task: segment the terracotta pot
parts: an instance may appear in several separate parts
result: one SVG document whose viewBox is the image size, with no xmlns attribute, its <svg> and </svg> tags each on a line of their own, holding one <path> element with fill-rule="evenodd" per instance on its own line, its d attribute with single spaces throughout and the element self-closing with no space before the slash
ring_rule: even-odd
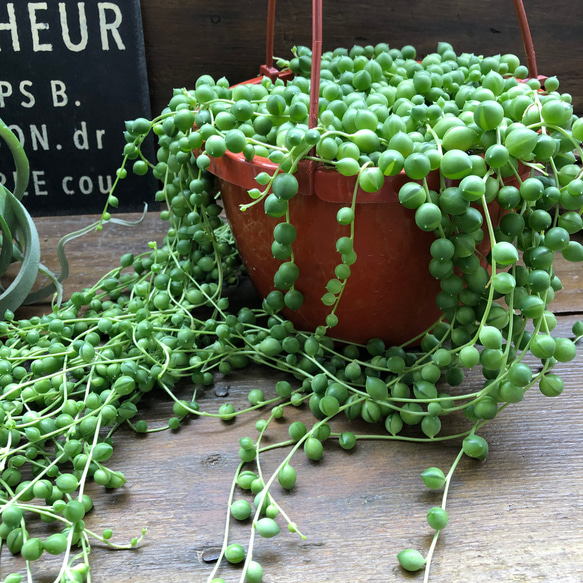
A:
<svg viewBox="0 0 583 583">
<path fill-rule="evenodd" d="M 398 190 L 409 179 L 403 174 L 386 180 L 381 191 L 372 194 L 358 190 L 356 207 L 354 249 L 358 256 L 336 312 L 340 323 L 329 332 L 332 336 L 353 342 L 364 342 L 376 336 L 391 344 L 402 344 L 428 327 L 441 315 L 434 302 L 440 284 L 428 273 L 429 247 L 434 238 L 434 234 L 421 232 L 414 222 L 414 212 L 403 207 L 398 200 Z M 355 180 L 323 166 L 311 167 L 310 162 L 302 161 L 296 175 L 300 185 L 300 192 L 290 203 L 290 219 L 299 233 L 293 245 L 294 257 L 300 271 L 295 287 L 304 294 L 304 304 L 296 311 L 285 310 L 285 315 L 300 329 L 313 330 L 324 322 L 331 309 L 321 302 L 328 280 L 334 277 L 334 267 L 342 261 L 335 247 L 337 238 L 349 235 L 349 227 L 337 224 L 336 217 L 338 209 L 351 203 Z M 273 290 L 273 276 L 280 264 L 272 255 L 273 228 L 284 219 L 274 219 L 265 214 L 262 202 L 242 212 L 239 206 L 251 202 L 247 191 L 257 186 L 254 177 L 261 171 L 273 172 L 277 166 L 265 158 L 256 158 L 250 163 L 242 156 L 227 152 L 224 157 L 213 159 L 209 170 L 218 177 L 224 205 L 239 250 L 252 282 L 263 297 Z M 437 174 L 429 180 L 438 181 Z"/>
<path fill-rule="evenodd" d="M 385 178 L 384 186 L 376 193 L 367 193 L 359 188 L 356 200 L 354 249 L 358 258 L 351 271 L 336 314 L 340 322 L 329 331 L 334 338 L 363 344 L 371 338 L 381 338 L 390 346 L 406 343 L 430 327 L 442 314 L 434 302 L 441 286 L 428 270 L 431 258 L 429 249 L 436 236 L 419 230 L 414 220 L 414 211 L 404 208 L 398 200 L 398 193 L 403 184 L 412 181 L 402 172 L 397 176 Z M 331 309 L 320 301 L 328 281 L 334 277 L 334 267 L 342 261 L 335 247 L 338 238 L 349 235 L 349 227 L 337 224 L 336 215 L 340 208 L 351 204 L 356 181 L 356 177 L 345 177 L 332 168 L 302 159 L 296 173 L 300 190 L 290 203 L 290 219 L 299 233 L 293 245 L 294 259 L 300 271 L 295 287 L 304 294 L 304 303 L 296 312 L 285 308 L 283 313 L 297 328 L 311 331 L 323 324 Z M 239 208 L 251 202 L 248 191 L 259 186 L 255 178 L 261 171 L 273 174 L 278 166 L 266 158 L 256 156 L 251 163 L 241 155 L 227 151 L 223 157 L 211 159 L 210 170 L 219 180 L 224 206 L 239 250 L 252 282 L 263 298 L 274 289 L 273 276 L 281 263 L 272 256 L 273 229 L 281 220 L 266 215 L 260 202 L 243 212 Z M 439 174 L 436 170 L 426 178 L 429 188 L 439 192 Z M 504 212 L 496 203 L 491 203 L 490 213 L 496 225 Z M 490 241 L 485 231 L 485 239 L 477 248 L 484 257 L 490 250 Z M 528 175 L 528 169 L 521 164 L 520 175 Z M 261 83 L 259 77 L 243 83 Z M 505 183 L 517 185 L 516 177 Z"/>
<path fill-rule="evenodd" d="M 414 221 L 414 212 L 403 207 L 398 200 L 398 189 L 409 179 L 403 174 L 385 180 L 382 190 L 372 194 L 358 190 L 356 207 L 354 249 L 358 256 L 336 312 L 340 322 L 329 333 L 337 338 L 361 344 L 374 337 L 382 338 L 387 344 L 402 344 L 421 333 L 441 316 L 434 300 L 441 289 L 439 283 L 427 270 L 431 259 L 429 249 L 435 235 L 420 231 Z M 356 179 L 344 177 L 334 170 L 302 160 L 296 175 L 300 185 L 299 194 L 290 202 L 290 219 L 299 234 L 293 245 L 294 259 L 301 273 L 294 287 L 304 293 L 304 304 L 296 311 L 284 310 L 284 314 L 300 329 L 313 330 L 324 322 L 331 309 L 320 302 L 328 281 L 334 277 L 334 268 L 341 261 L 334 244 L 339 237 L 348 235 L 349 228 L 338 224 L 335 217 L 338 209 L 351 203 Z M 225 209 L 243 261 L 258 292 L 264 297 L 274 289 L 273 277 L 280 263 L 271 253 L 274 226 L 283 219 L 274 219 L 265 214 L 262 203 L 241 212 L 239 207 L 250 202 L 247 190 L 258 187 L 253 177 L 264 170 L 272 175 L 277 166 L 267 159 L 257 157 L 250 163 L 243 156 L 227 152 L 225 156 L 211 160 L 210 171 L 218 177 Z M 310 102 L 310 127 L 314 127 L 317 120 L 322 38 L 322 1 L 312 2 L 312 53 L 313 61 Z M 283 75 L 273 65 L 273 36 L 275 13 L 275 0 L 269 0 L 266 45 L 267 60 L 260 73 L 274 80 Z M 533 49 L 521 0 L 515 0 L 532 77 L 537 75 Z M 439 190 L 438 173 L 428 176 L 429 188 Z M 489 252 L 489 239 L 487 235 L 479 248 L 484 256 Z M 491 213 L 496 222 L 501 215 L 501 209 L 494 204 Z M 260 83 L 260 77 L 243 83 Z"/>
</svg>

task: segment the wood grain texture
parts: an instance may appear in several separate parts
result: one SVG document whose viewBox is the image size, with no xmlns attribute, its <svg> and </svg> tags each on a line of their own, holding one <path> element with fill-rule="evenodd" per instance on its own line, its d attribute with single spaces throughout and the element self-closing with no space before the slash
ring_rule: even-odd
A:
<svg viewBox="0 0 583 583">
<path fill-rule="evenodd" d="M 265 32 L 267 0 L 259 2 L 226 0 L 204 1 L 167 0 L 163 3 L 153 0 L 141 0 L 153 112 L 159 112 L 171 98 L 173 87 L 191 87 L 200 74 L 211 74 L 217 77 L 226 76 L 232 84 L 253 77 L 265 60 Z M 434 51 L 439 40 L 452 43 L 457 52 L 472 52 L 483 55 L 514 52 L 526 63 L 519 27 L 511 0 L 491 0 L 485 4 L 462 0 L 394 0 L 389 3 L 379 0 L 329 0 L 323 2 L 323 23 L 324 50 L 385 42 L 397 48 L 412 43 L 421 55 Z M 542 0 L 526 0 L 525 5 L 535 49 L 539 74 L 559 76 L 561 89 L 572 94 L 576 112 L 583 113 L 583 75 L 579 60 L 583 49 L 583 37 L 580 33 L 580 5 L 572 0 L 557 0 L 550 5 Z M 288 58 L 291 46 L 311 44 L 311 2 L 281 0 L 277 3 L 275 37 L 275 55 Z"/>
<path fill-rule="evenodd" d="M 453 481 L 448 506 L 451 521 L 440 538 L 430 580 L 434 583 L 579 583 L 583 578 L 583 553 L 580 530 L 583 517 L 583 392 L 581 388 L 582 353 L 573 362 L 556 367 L 566 383 L 560 398 L 546 398 L 534 387 L 522 403 L 509 407 L 481 431 L 491 446 L 486 462 L 463 459 Z M 448 469 L 459 450 L 459 441 L 429 444 L 363 440 L 350 452 L 344 452 L 331 440 L 326 443 L 322 462 L 309 462 L 300 451 L 292 462 L 298 473 L 297 486 L 290 494 L 275 486 L 275 496 L 308 538 L 304 541 L 286 532 L 273 539 L 256 541 L 256 557 L 265 567 L 264 583 L 398 583 L 423 580 L 422 574 L 405 574 L 396 563 L 395 555 L 406 546 L 426 551 L 432 534 L 424 519 L 429 507 L 440 504 L 440 493 L 424 489 L 419 475 L 428 465 Z M 92 483 L 87 487 L 96 507 L 86 518 L 87 527 L 98 532 L 112 526 L 116 542 L 126 542 L 147 526 L 147 539 L 132 551 L 110 551 L 96 543 L 91 554 L 93 583 L 205 582 L 213 566 L 207 562 L 221 545 L 228 492 L 238 461 L 238 438 L 256 435 L 255 421 L 268 415 L 263 409 L 227 423 L 209 418 L 190 419 L 178 430 L 142 436 L 122 428 L 115 435 L 116 447 L 109 466 L 124 472 L 129 482 L 118 491 L 106 491 Z M 148 240 L 161 240 L 166 226 L 153 214 L 131 231 L 113 225 L 71 245 L 72 275 L 66 293 L 90 284 L 115 264 L 120 253 L 145 249 Z M 227 400 L 238 409 L 246 408 L 248 390 L 261 388 L 267 397 L 275 396 L 275 384 L 283 374 L 259 367 L 251 367 L 228 377 L 216 376 L 216 385 L 196 394 L 203 410 L 215 411 Z M 573 322 L 583 314 L 580 284 L 581 266 L 564 262 L 559 268 L 565 287 L 576 286 L 564 307 L 559 309 L 557 333 L 568 337 Z M 96 217 L 39 218 L 37 224 L 49 266 L 54 260 L 51 250 L 61 235 L 90 222 Z M 153 427 L 164 426 L 172 413 L 172 401 L 159 391 L 146 397 L 138 414 Z M 314 423 L 311 413 L 304 407 L 286 411 L 286 417 L 269 432 L 273 443 L 286 438 L 287 425 L 294 420 Z M 33 568 L 39 583 L 52 582 L 58 569 L 56 559 L 44 556 Z M 382 427 L 339 420 L 332 430 L 383 434 Z M 11 557 L 4 546 L 0 555 L 0 579 L 23 565 L 19 558 Z M 444 431 L 453 435 L 467 426 L 461 416 L 449 416 Z M 248 523 L 233 525 L 231 539 L 246 546 Z M 239 581 L 241 569 L 235 565 L 221 572 L 227 582 Z M 179 398 L 191 399 L 194 387 L 185 382 L 175 390 Z M 51 534 L 52 527 L 39 522 L 31 527 L 31 536 Z M 282 458 L 281 450 L 266 456 L 266 465 L 272 472 Z M 463 387 L 479 386 L 480 379 L 470 373 Z M 27 308 L 25 314 L 46 311 L 46 307 Z M 216 390 L 229 394 L 217 398 Z"/>
<path fill-rule="evenodd" d="M 104 223 L 102 231 L 93 231 L 82 237 L 70 241 L 65 247 L 70 273 L 64 285 L 64 297 L 69 298 L 72 292 L 92 285 L 111 270 L 119 266 L 119 260 L 124 253 L 132 253 L 136 255 L 149 251 L 148 242 L 153 241 L 161 243 L 169 226 L 159 219 L 159 212 L 149 212 L 141 223 L 133 227 L 110 223 Z M 34 221 L 39 234 L 41 249 L 41 262 L 55 273 L 59 273 L 61 268 L 56 253 L 57 245 L 62 237 L 98 221 L 99 215 L 74 215 L 54 217 L 36 217 Z M 23 306 L 19 312 L 22 318 L 50 308 L 51 297 L 33 306 Z M 127 221 L 136 222 L 142 217 L 141 213 L 119 213 L 119 217 Z M 34 289 L 44 286 L 49 283 L 48 279 L 39 277 Z"/>
<path fill-rule="evenodd" d="M 111 223 L 105 224 L 101 232 L 96 231 L 71 242 L 65 247 L 70 264 L 70 275 L 65 284 L 65 297 L 81 287 L 91 285 L 110 270 L 118 266 L 121 255 L 128 252 L 136 254 L 147 252 L 149 240 L 161 243 L 169 226 L 159 218 L 159 212 L 149 212 L 141 224 L 131 227 L 123 226 Z M 97 221 L 98 215 L 79 215 L 58 217 L 36 217 L 35 223 L 39 232 L 42 254 L 41 260 L 50 269 L 58 273 L 60 268 L 56 255 L 56 248 L 60 238 L 67 234 Z M 552 307 L 557 314 L 575 312 L 583 310 L 583 268 L 578 264 L 571 264 L 558 255 L 553 266 L 563 285 L 563 289 L 557 293 Z M 128 221 L 136 222 L 142 216 L 138 213 L 119 213 L 117 216 Z M 21 308 L 21 312 L 27 311 L 31 312 L 47 309 L 50 299 L 38 306 Z M 48 281 L 40 279 L 37 285 L 44 285 Z M 578 240 L 583 241 L 583 235 L 577 235 Z M 87 263 L 87 257 L 91 257 L 91 262 Z"/>
<path fill-rule="evenodd" d="M 563 397 L 551 401 L 534 391 L 525 401 L 505 412 L 482 432 L 490 443 L 491 452 L 485 463 L 464 459 L 453 482 L 449 504 L 450 522 L 440 541 L 431 579 L 434 583 L 459 582 L 485 583 L 555 581 L 578 583 L 583 575 L 583 554 L 579 542 L 582 513 L 583 465 L 580 453 L 582 424 L 580 412 L 583 402 L 577 375 L 563 369 L 567 386 Z M 307 462 L 300 453 L 293 463 L 298 472 L 298 484 L 292 494 L 273 489 L 279 501 L 308 537 L 305 542 L 285 532 L 274 540 L 258 540 L 255 554 L 266 570 L 265 583 L 374 582 L 421 581 L 421 577 L 404 574 L 395 564 L 395 554 L 405 547 L 427 549 L 431 532 L 425 523 L 425 512 L 439 501 L 439 494 L 423 488 L 418 474 L 432 464 L 446 469 L 457 453 L 458 443 L 430 446 L 405 443 L 361 442 L 350 454 L 329 443 L 321 463 Z M 92 553 L 93 582 L 205 581 L 212 567 L 202 559 L 221 545 L 228 488 L 237 464 L 237 438 L 254 434 L 254 422 L 265 413 L 246 415 L 229 425 L 210 419 L 194 419 L 178 431 L 140 437 L 122 429 L 116 436 L 116 452 L 109 466 L 124 471 L 129 483 L 114 494 L 90 486 L 96 509 L 87 519 L 87 526 L 97 531 L 113 526 L 117 540 L 129 540 L 147 525 L 147 540 L 133 551 L 109 551 L 96 545 Z M 228 379 L 230 390 L 228 400 L 243 408 L 248 389 L 258 387 L 271 397 L 277 375 L 265 370 L 251 368 Z M 163 397 L 150 399 L 141 415 L 153 426 L 164 424 L 172 413 L 168 400 Z M 278 429 L 282 439 L 287 422 L 310 419 L 311 414 L 304 409 L 291 412 Z M 246 543 L 248 523 L 232 528 L 232 542 Z M 372 431 L 363 423 L 335 423 L 334 430 Z M 241 569 L 234 567 L 223 570 L 226 581 L 238 581 Z M 202 404 L 218 405 L 211 389 Z M 2 570 L 18 561 L 3 557 Z M 583 361 L 580 356 L 571 369 L 581 369 Z M 191 387 L 184 386 L 179 396 L 191 393 Z M 271 469 L 276 467 L 278 456 L 272 456 Z M 51 580 L 49 568 L 45 564 L 46 580 Z"/>
</svg>

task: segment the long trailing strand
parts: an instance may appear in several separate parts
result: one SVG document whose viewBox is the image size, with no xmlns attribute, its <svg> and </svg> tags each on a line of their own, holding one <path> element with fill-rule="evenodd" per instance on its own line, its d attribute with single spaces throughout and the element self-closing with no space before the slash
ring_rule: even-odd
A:
<svg viewBox="0 0 583 583">
<path fill-rule="evenodd" d="M 124 254 L 112 271 L 44 316 L 18 320 L 9 309 L 0 323 L 0 538 L 9 551 L 26 559 L 26 576 L 31 582 L 44 553 L 62 556 L 55 582 L 90 581 L 90 541 L 97 540 L 119 550 L 136 546 L 146 530 L 126 544 L 114 542 L 112 528 L 96 534 L 84 521 L 95 509 L 85 486 L 90 480 L 107 489 L 124 487 L 125 475 L 108 467 L 117 428 L 126 423 L 139 434 L 177 428 L 187 416 L 205 416 L 222 423 L 251 411 L 266 410 L 253 435 L 240 439 L 239 462 L 229 493 L 223 547 L 208 580 L 220 583 L 219 573 L 241 562 L 241 581 L 261 581 L 264 569 L 258 560 L 261 539 L 280 535 L 281 526 L 304 538 L 278 492 L 295 488 L 294 455 L 320 461 L 327 439 L 350 451 L 362 439 L 435 443 L 450 439 L 460 443 L 460 451 L 446 475 L 440 468 L 425 468 L 421 477 L 426 487 L 443 490 L 442 504 L 429 510 L 426 521 L 436 531 L 427 553 L 407 548 L 396 556 L 405 571 L 424 569 L 427 582 L 440 531 L 448 525 L 446 505 L 456 468 L 464 456 L 484 461 L 489 449 L 479 430 L 536 385 L 546 396 L 560 395 L 564 386 L 553 365 L 573 360 L 583 323 L 574 324 L 572 338 L 553 335 L 556 319 L 548 307 L 561 284 L 552 267 L 556 253 L 571 261 L 583 261 L 583 247 L 574 237 L 582 228 L 583 174 L 572 152 L 580 152 L 583 126 L 553 77 L 542 87 L 511 54 L 492 58 L 456 53 L 444 42 L 419 64 L 414 48 L 358 47 L 323 54 L 320 111 L 317 127 L 308 128 L 310 50 L 297 46 L 291 60 L 278 62 L 296 75 L 287 84 L 275 79 L 231 88 L 227 80 L 202 76 L 192 90 L 178 89 L 160 116 L 126 123 L 124 156 L 114 187 L 132 170 L 141 176 L 151 170 L 162 184 L 155 198 L 166 206 L 160 216 L 169 226 L 163 242 L 150 241 L 144 254 Z M 402 346 L 388 346 L 376 337 L 363 344 L 335 340 L 338 312 L 358 258 L 354 250 L 359 236 L 359 196 L 378 191 L 389 176 L 407 177 L 397 196 L 422 232 L 433 233 L 428 270 L 442 288 L 435 300 L 443 315 L 424 332 Z M 294 240 L 302 235 L 294 211 L 300 165 L 306 160 L 355 179 L 351 203 L 337 210 L 336 220 L 349 233 L 335 241 L 339 262 L 321 293 L 328 317 L 312 331 L 298 330 L 284 309 L 298 309 L 303 302 L 301 273 L 295 262 Z M 233 155 L 264 161 L 246 208 L 259 205 L 277 222 L 271 251 L 281 264 L 274 278 L 274 290 L 261 303 L 234 309 L 229 298 L 246 275 L 209 168 L 214 160 Z M 286 373 L 271 396 L 253 388 L 243 411 L 226 402 L 203 409 L 197 399 L 219 374 L 226 375 L 253 362 Z M 173 413 L 164 427 L 150 427 L 140 414 L 140 400 L 150 392 L 171 402 Z M 308 415 L 288 427 L 289 438 L 275 444 L 264 439 L 287 407 L 303 407 Z M 362 434 L 334 429 L 338 418 L 370 422 L 371 431 Z M 13 222 L 2 215 L 3 263 L 13 252 Z M 26 526 L 39 519 L 60 526 L 48 537 L 30 537 Z M 152 131 L 159 139 L 156 161 L 146 160 L 139 146 Z M 230 524 L 250 518 L 248 541 L 233 540 Z M 463 411 L 467 428 L 449 430 L 446 415 Z M 279 450 L 283 453 L 274 470 L 268 469 L 265 454 Z M 468 369 L 483 377 L 479 386 L 465 387 Z M 182 382 L 194 386 L 190 399 L 180 399 Z M 113 219 L 106 208 L 96 228 Z M 24 576 L 14 572 L 3 580 L 16 583 Z M 504 212 L 498 221 L 492 207 L 497 204 Z M 112 191 L 107 207 L 120 204 Z"/>
</svg>

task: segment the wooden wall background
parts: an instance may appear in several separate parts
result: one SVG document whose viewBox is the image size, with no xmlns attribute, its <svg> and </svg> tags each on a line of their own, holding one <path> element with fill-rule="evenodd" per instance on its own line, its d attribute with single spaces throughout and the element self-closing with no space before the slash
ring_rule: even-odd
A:
<svg viewBox="0 0 583 583">
<path fill-rule="evenodd" d="M 212 74 L 216 77 L 226 76 L 232 84 L 253 77 L 265 60 L 265 29 L 268 0 L 141 0 L 153 113 L 159 112 L 171 98 L 173 87 L 191 87 L 200 74 Z M 452 43 L 457 52 L 466 51 L 484 55 L 513 52 L 526 64 L 522 42 L 512 0 L 368 0 L 324 0 L 324 50 L 356 44 L 372 44 L 386 42 L 396 47 L 412 43 L 421 55 L 433 52 L 439 40 Z M 539 73 L 557 76 L 561 82 L 561 90 L 570 93 L 577 113 L 583 114 L 583 46 L 581 1 L 577 0 L 524 0 L 536 53 Z M 275 54 L 288 58 L 291 46 L 299 44 L 309 45 L 311 41 L 311 0 L 278 0 L 276 12 Z"/>
</svg>

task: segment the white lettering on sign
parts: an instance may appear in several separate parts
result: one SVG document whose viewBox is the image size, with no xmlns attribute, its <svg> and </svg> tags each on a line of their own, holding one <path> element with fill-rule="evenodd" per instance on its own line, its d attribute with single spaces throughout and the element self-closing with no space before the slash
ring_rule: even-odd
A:
<svg viewBox="0 0 583 583">
<path fill-rule="evenodd" d="M 69 186 L 73 179 L 72 177 L 68 176 L 62 179 L 62 188 L 63 192 L 68 195 L 72 195 L 76 192 Z"/>
<path fill-rule="evenodd" d="M 33 52 L 52 51 L 52 43 L 41 43 L 40 38 L 39 31 L 49 29 L 49 24 L 42 22 L 37 22 L 37 17 L 36 12 L 40 10 L 48 10 L 47 2 L 28 3 L 28 9 L 31 28 L 33 44 Z"/>
<path fill-rule="evenodd" d="M 105 130 L 96 130 L 96 135 L 97 149 L 103 149 L 103 137 L 105 133 Z"/>
<path fill-rule="evenodd" d="M 76 44 L 71 41 L 69 30 L 67 14 L 67 8 L 65 3 L 59 3 L 59 12 L 64 44 L 71 52 L 79 52 L 83 50 L 87 47 L 88 39 L 88 29 L 84 3 L 80 2 L 78 5 L 78 17 L 80 37 L 80 41 Z"/>
<path fill-rule="evenodd" d="M 107 32 L 110 32 L 119 50 L 125 50 L 125 45 L 124 45 L 120 35 L 118 29 L 122 22 L 122 14 L 118 6 L 110 2 L 102 2 L 98 4 L 99 16 L 102 50 L 106 51 L 109 50 L 109 40 Z M 107 22 L 107 17 L 106 10 L 113 11 L 114 15 L 114 21 L 110 23 Z"/>
<path fill-rule="evenodd" d="M 85 175 L 78 178 L 77 185 L 81 194 L 87 195 L 93 193 L 95 189 L 95 178 Z M 112 176 L 110 175 L 105 176 L 99 175 L 97 178 L 97 188 L 101 194 L 108 194 L 112 188 L 113 182 Z M 65 194 L 70 195 L 75 195 L 76 191 L 73 187 L 74 176 L 65 176 L 62 181 L 62 189 Z"/>
<path fill-rule="evenodd" d="M 73 141 L 76 148 L 80 150 L 89 150 L 89 143 L 87 129 L 87 124 L 83 121 L 81 124 L 81 129 L 75 131 L 73 135 Z"/>
<path fill-rule="evenodd" d="M 34 151 L 50 149 L 49 138 L 47 124 L 29 124 L 28 126 L 22 127 L 16 124 L 8 125 L 10 130 L 14 133 L 23 147 L 28 147 L 29 142 Z M 93 142 L 93 132 L 90 132 L 87 127 L 87 122 L 82 121 L 79 128 L 74 131 L 72 136 L 73 144 L 77 150 L 88 150 L 92 149 L 101 150 L 104 148 L 104 137 L 106 132 L 103 128 L 95 130 Z M 56 147 L 59 151 L 63 146 L 57 143 Z"/>
<path fill-rule="evenodd" d="M 35 124 L 30 124 L 31 141 L 34 152 L 38 150 L 40 145 L 43 150 L 48 150 L 49 146 L 47 128 L 46 124 L 41 124 L 41 132 Z"/>
<path fill-rule="evenodd" d="M 34 194 L 38 196 L 44 196 L 48 195 L 48 191 L 46 189 L 46 180 L 44 180 L 44 176 L 45 172 L 43 171 L 32 171 L 32 178 L 33 184 Z"/>
<path fill-rule="evenodd" d="M 78 150 L 88 150 L 93 147 L 90 143 L 89 137 L 89 133 L 87 129 L 87 123 L 83 121 L 80 128 L 75 131 L 73 135 L 73 142 L 75 146 Z M 96 149 L 103 149 L 103 137 L 105 133 L 105 130 L 96 130 L 95 135 L 96 145 Z"/>
<path fill-rule="evenodd" d="M 50 88 L 52 107 L 63 107 L 69 103 L 67 92 L 67 88 L 64 82 L 60 80 L 49 80 Z M 23 99 L 18 104 L 25 108 L 32 108 L 36 103 L 35 95 L 32 91 L 33 87 L 33 82 L 29 80 L 23 80 L 18 85 L 18 92 Z M 9 81 L 0 81 L 0 109 L 6 107 L 10 97 L 17 97 L 15 94 L 16 89 Z"/>
<path fill-rule="evenodd" d="M 10 129 L 15 135 L 18 139 L 21 145 L 24 147 L 25 143 L 25 139 L 24 134 L 19 126 L 13 124 L 7 127 Z"/>
<path fill-rule="evenodd" d="M 108 159 L 108 152 L 114 149 L 115 136 L 123 132 L 124 106 L 133 99 L 143 105 L 139 98 L 148 90 L 143 68 L 143 51 L 140 27 L 139 0 L 0 0 L 0 60 L 5 66 L 0 69 L 0 114 L 29 155 L 31 163 L 30 179 L 26 193 L 32 212 L 72 212 L 95 206 L 103 196 L 107 197 L 116 180 L 115 169 L 117 163 Z M 0 182 L 8 182 L 12 190 L 14 165 L 2 153 L 5 148 L 0 144 Z M 122 89 L 134 97 L 123 100 L 118 84 L 127 77 L 127 82 Z M 103 107 L 108 104 L 109 115 L 103 116 Z M 137 82 L 132 79 L 139 73 Z"/>
<path fill-rule="evenodd" d="M 65 106 L 68 102 L 68 98 L 66 94 L 66 87 L 64 82 L 57 80 L 50 80 L 53 105 L 55 107 L 60 107 Z"/>
<path fill-rule="evenodd" d="M 84 175 L 79 177 L 66 176 L 62 179 L 61 184 L 62 191 L 66 194 L 70 196 L 80 193 L 84 195 L 93 194 L 96 190 L 101 194 L 108 194 L 113 186 L 113 177 L 110 175 L 104 175 L 92 176 Z M 32 194 L 36 196 L 46 196 L 50 193 L 44 170 L 31 171 L 31 181 L 29 185 L 31 192 L 25 192 L 24 195 Z M 7 185 L 7 176 L 0 172 L 0 185 Z M 12 179 L 16 182 L 16 172 L 12 172 Z"/>
<path fill-rule="evenodd" d="M 55 31 L 47 21 L 56 7 L 49 6 L 47 2 L 27 2 L 28 21 L 26 24 L 17 18 L 14 2 L 7 2 L 5 14 L 0 13 L 0 34 L 4 31 L 9 33 L 11 49 L 15 52 L 21 51 L 21 40 L 28 37 L 23 31 L 29 26 L 33 52 L 52 52 L 57 39 L 61 41 L 66 49 L 72 52 L 81 52 L 88 48 L 90 39 L 87 14 L 84 2 L 76 2 L 76 14 L 71 2 L 59 2 L 57 8 L 61 35 L 55 36 Z M 113 48 L 122 51 L 126 48 L 119 30 L 123 22 L 123 14 L 120 7 L 115 2 L 97 2 L 97 12 L 99 40 L 101 50 L 108 51 Z M 2 48 L 4 35 L 0 35 L 0 52 Z M 71 28 L 74 32 L 75 42 L 71 37 Z"/>
<path fill-rule="evenodd" d="M 35 103 L 34 95 L 25 89 L 27 86 L 28 88 L 32 87 L 32 81 L 25 80 L 20 82 L 19 87 L 20 92 L 24 97 L 28 99 L 28 101 L 21 101 L 20 104 L 22 107 L 29 108 L 33 107 Z"/>
<path fill-rule="evenodd" d="M 32 187 L 34 196 L 47 196 L 48 192 L 46 189 L 45 171 L 41 170 L 31 171 L 32 182 L 28 185 Z M 0 173 L 0 184 L 5 185 L 7 181 L 7 177 L 2 173 Z M 13 181 L 16 182 L 17 177 L 17 173 L 13 171 Z M 28 190 L 23 194 L 28 196 Z"/>
<path fill-rule="evenodd" d="M 0 81 L 0 107 L 3 108 L 5 107 L 5 98 L 12 96 L 13 92 L 11 83 L 4 81 Z"/>
<path fill-rule="evenodd" d="M 30 143 L 34 151 L 38 151 L 41 147 L 44 150 L 49 150 L 49 142 L 47 126 L 46 124 L 41 124 L 40 127 L 35 124 L 30 124 L 27 129 L 30 136 Z M 22 128 L 15 124 L 13 124 L 8 126 L 8 127 L 16 136 L 23 147 L 28 143 L 24 132 Z"/>
<path fill-rule="evenodd" d="M 14 51 L 20 51 L 20 46 L 18 34 L 18 30 L 15 11 L 13 3 L 8 3 L 7 8 L 8 22 L 0 22 L 0 31 L 6 30 L 10 32 L 11 36 L 12 46 Z"/>
</svg>

